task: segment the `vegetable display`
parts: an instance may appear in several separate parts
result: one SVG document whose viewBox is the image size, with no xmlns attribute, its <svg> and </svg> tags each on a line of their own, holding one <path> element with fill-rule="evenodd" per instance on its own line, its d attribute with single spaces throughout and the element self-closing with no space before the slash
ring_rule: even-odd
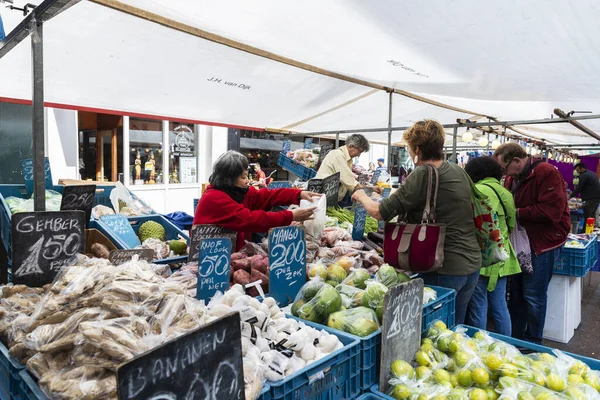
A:
<svg viewBox="0 0 600 400">
<path fill-rule="evenodd" d="M 343 224 L 345 223 L 350 225 L 351 227 L 354 222 L 354 214 L 351 210 L 338 207 L 327 207 L 327 216 L 336 220 L 332 220 L 337 222 L 339 224 Z M 367 215 L 365 223 L 365 235 L 371 232 L 378 232 L 378 221 L 372 217 L 368 216 Z M 328 223 L 331 225 L 332 221 Z"/>
<path fill-rule="evenodd" d="M 312 169 L 316 167 L 318 160 L 319 155 L 313 152 L 313 150 L 307 149 L 297 149 L 299 150 L 291 151 L 287 152 L 286 156 L 296 161 L 302 165 Z"/>
<path fill-rule="evenodd" d="M 490 337 L 486 332 L 479 331 L 471 338 L 466 335 L 463 330 L 451 331 L 440 321 L 436 321 L 428 331 L 412 364 L 398 359 L 392 363 L 389 395 L 396 399 L 422 400 L 426 399 L 475 400 L 502 399 L 519 400 L 600 399 L 600 372 L 591 370 L 587 365 L 557 350 L 553 354 L 539 353 L 524 355 L 514 346 Z"/>
</svg>

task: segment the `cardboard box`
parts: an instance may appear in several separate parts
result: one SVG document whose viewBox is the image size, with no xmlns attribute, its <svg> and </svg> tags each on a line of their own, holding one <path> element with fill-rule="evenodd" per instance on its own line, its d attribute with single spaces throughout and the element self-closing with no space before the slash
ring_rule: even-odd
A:
<svg viewBox="0 0 600 400">
<path fill-rule="evenodd" d="M 99 243 L 105 245 L 110 251 L 118 249 L 117 248 L 112 241 L 103 234 L 97 229 L 86 229 L 86 239 L 85 254 L 91 254 L 91 246 L 95 243 Z"/>
</svg>

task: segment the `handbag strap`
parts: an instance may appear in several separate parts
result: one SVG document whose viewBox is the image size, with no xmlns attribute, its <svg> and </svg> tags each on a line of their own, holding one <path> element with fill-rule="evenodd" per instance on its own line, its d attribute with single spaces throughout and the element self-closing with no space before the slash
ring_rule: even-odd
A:
<svg viewBox="0 0 600 400">
<path fill-rule="evenodd" d="M 431 206 L 430 199 L 431 201 L 432 183 L 432 175 L 431 166 L 427 164 L 426 165 L 426 166 L 428 174 L 428 179 L 426 196 L 426 200 L 424 210 L 423 208 L 422 224 L 429 222 L 429 218 L 431 210 Z"/>
<path fill-rule="evenodd" d="M 423 213 L 422 223 L 431 222 L 435 223 L 436 213 L 436 207 L 438 195 L 439 183 L 439 172 L 437 168 L 432 165 L 426 164 L 428 171 L 428 183 L 427 188 L 426 201 Z M 435 175 L 435 184 L 434 186 L 433 179 L 433 175 Z M 432 191 L 433 193 L 433 202 L 432 199 Z"/>
<path fill-rule="evenodd" d="M 435 187 L 434 192 L 433 205 L 431 213 L 431 218 L 433 223 L 435 223 L 436 217 L 436 209 L 438 196 L 439 184 L 439 170 L 435 166 L 431 166 L 435 174 Z"/>
</svg>

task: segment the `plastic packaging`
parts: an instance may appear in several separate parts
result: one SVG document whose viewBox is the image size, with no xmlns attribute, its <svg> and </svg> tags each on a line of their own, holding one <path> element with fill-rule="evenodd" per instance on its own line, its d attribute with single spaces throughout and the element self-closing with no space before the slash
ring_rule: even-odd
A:
<svg viewBox="0 0 600 400">
<path fill-rule="evenodd" d="M 292 307 L 292 312 L 296 311 L 296 314 L 299 318 L 318 323 L 324 323 L 330 314 L 340 310 L 342 306 L 342 300 L 341 296 L 334 287 L 328 284 L 324 284 L 318 291 L 309 301 L 301 300 L 295 301 Z M 304 294 L 312 294 L 308 293 Z"/>
<path fill-rule="evenodd" d="M 353 268 L 348 276 L 342 282 L 341 284 L 355 287 L 359 289 L 366 289 L 366 283 L 370 278 L 369 271 L 363 268 Z"/>
<path fill-rule="evenodd" d="M 313 213 L 314 218 L 306 221 L 304 221 L 304 225 L 306 234 L 312 236 L 316 238 L 321 238 L 321 235 L 324 228 L 324 223 L 326 216 L 326 210 L 327 206 L 326 202 L 326 198 L 324 195 L 319 197 L 314 197 L 312 202 L 304 200 L 300 200 L 300 208 L 305 208 L 316 207 Z"/>
<path fill-rule="evenodd" d="M 340 311 L 330 314 L 328 320 L 327 324 L 330 328 L 337 329 L 361 337 L 365 337 L 377 331 L 380 327 L 376 313 L 372 309 L 364 307 L 359 307 L 351 309 Z"/>
</svg>

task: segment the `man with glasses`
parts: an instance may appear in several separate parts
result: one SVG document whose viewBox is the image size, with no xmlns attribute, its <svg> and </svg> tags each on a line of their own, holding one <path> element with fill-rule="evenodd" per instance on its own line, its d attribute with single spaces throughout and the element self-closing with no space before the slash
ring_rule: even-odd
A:
<svg viewBox="0 0 600 400">
<path fill-rule="evenodd" d="M 525 228 L 531 245 L 533 273 L 524 272 L 511 278 L 511 301 L 510 309 L 514 337 L 541 344 L 546 314 L 548 285 L 551 279 L 554 265 L 570 230 L 570 217 L 564 180 L 558 170 L 550 164 L 528 156 L 524 148 L 516 143 L 506 143 L 496 150 L 494 156 L 500 164 L 506 176 L 506 186 L 515 196 L 516 215 L 518 223 Z"/>
</svg>

